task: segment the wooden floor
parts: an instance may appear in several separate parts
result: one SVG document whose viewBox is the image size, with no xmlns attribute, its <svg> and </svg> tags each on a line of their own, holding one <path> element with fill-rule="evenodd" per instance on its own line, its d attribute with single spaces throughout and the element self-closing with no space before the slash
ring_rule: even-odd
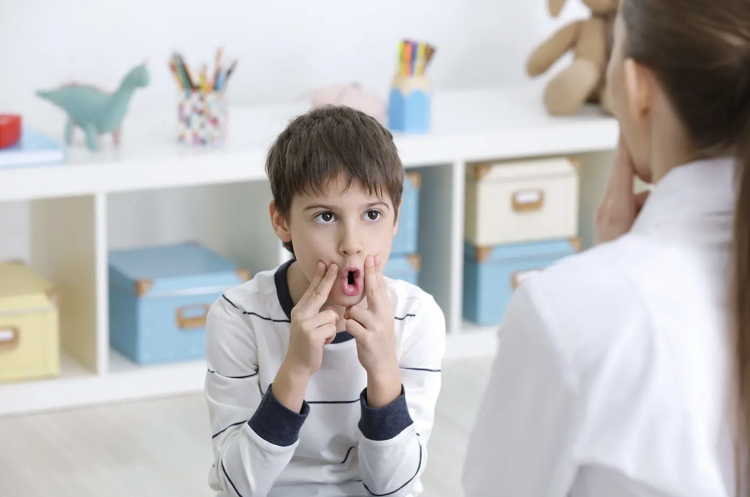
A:
<svg viewBox="0 0 750 497">
<path fill-rule="evenodd" d="M 207 412 L 202 395 L 188 396 L 17 417 L 0 418 L 0 497 L 214 497 L 207 485 L 207 476 L 212 460 Z M 424 477 L 425 497 L 461 497 L 460 475 L 468 435 L 485 386 L 491 362 L 487 360 L 446 361 L 443 372 L 443 387 L 438 405 L 434 433 L 428 447 L 430 456 Z"/>
</svg>

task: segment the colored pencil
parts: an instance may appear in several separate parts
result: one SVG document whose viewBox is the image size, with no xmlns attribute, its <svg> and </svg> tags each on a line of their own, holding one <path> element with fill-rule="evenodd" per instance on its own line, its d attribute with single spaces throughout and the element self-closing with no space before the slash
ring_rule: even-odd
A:
<svg viewBox="0 0 750 497">
<path fill-rule="evenodd" d="M 238 60 L 234 60 L 226 70 L 222 65 L 222 60 L 224 52 L 223 46 L 217 50 L 214 62 L 213 73 L 209 72 L 208 64 L 203 64 L 198 72 L 193 73 L 190 69 L 182 55 L 177 52 L 173 53 L 168 65 L 170 72 L 172 72 L 178 86 L 182 90 L 199 90 L 203 92 L 220 91 L 226 88 L 228 78 L 236 68 Z"/>
<path fill-rule="evenodd" d="M 404 39 L 400 41 L 398 47 L 398 64 L 397 75 L 407 77 L 420 76 L 424 75 L 436 50 L 434 46 L 424 42 L 418 42 Z"/>
<path fill-rule="evenodd" d="M 199 74 L 199 86 L 200 90 L 206 92 L 208 91 L 207 70 L 207 66 L 204 64 L 201 69 L 200 73 Z"/>
<path fill-rule="evenodd" d="M 173 58 L 175 66 L 179 76 L 182 81 L 182 87 L 184 90 L 188 89 L 192 89 L 192 85 L 189 79 L 186 71 L 184 65 L 184 63 L 179 55 L 175 54 Z"/>
<path fill-rule="evenodd" d="M 184 83 L 181 77 L 178 72 L 174 61 L 172 60 L 169 64 L 170 70 L 177 83 L 178 87 L 180 87 L 180 89 L 184 89 Z"/>
<path fill-rule="evenodd" d="M 230 76 L 235 69 L 237 65 L 237 60 L 234 60 L 226 72 L 226 74 L 222 82 L 223 87 L 225 87 L 227 83 Z"/>
<path fill-rule="evenodd" d="M 405 40 L 400 40 L 398 47 L 398 72 L 399 76 L 405 76 L 404 60 L 403 56 L 405 44 Z"/>
<path fill-rule="evenodd" d="M 425 66 L 425 61 L 426 47 L 424 43 L 420 43 L 418 46 L 415 69 L 416 74 L 423 74 Z"/>
<path fill-rule="evenodd" d="M 194 84 L 194 80 L 189 69 L 182 56 L 178 54 L 177 56 L 178 58 L 179 64 L 182 68 L 187 82 L 187 87 L 191 89 L 196 89 L 196 85 Z"/>
<path fill-rule="evenodd" d="M 405 48 L 405 55 L 404 53 L 406 72 L 405 76 L 412 76 L 411 64 L 413 55 L 413 45 L 411 42 L 407 42 Z"/>
<path fill-rule="evenodd" d="M 217 89 L 217 86 L 219 75 L 221 68 L 221 62 L 223 54 L 223 47 L 219 47 L 216 54 L 215 59 L 215 67 L 212 81 L 211 82 L 211 88 L 215 90 Z"/>
</svg>

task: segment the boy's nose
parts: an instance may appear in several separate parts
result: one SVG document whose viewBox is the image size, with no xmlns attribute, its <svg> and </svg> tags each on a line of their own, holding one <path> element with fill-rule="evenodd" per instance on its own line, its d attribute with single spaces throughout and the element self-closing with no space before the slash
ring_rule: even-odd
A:
<svg viewBox="0 0 750 497">
<path fill-rule="evenodd" d="M 339 249 L 341 254 L 350 256 L 358 254 L 362 252 L 363 248 L 359 238 L 353 231 L 347 230 L 342 236 Z"/>
</svg>

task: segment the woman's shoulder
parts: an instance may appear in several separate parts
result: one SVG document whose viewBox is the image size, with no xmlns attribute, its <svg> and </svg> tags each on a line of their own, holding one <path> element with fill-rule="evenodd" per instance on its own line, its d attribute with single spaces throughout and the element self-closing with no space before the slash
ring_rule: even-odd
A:
<svg viewBox="0 0 750 497">
<path fill-rule="evenodd" d="M 624 293 L 632 293 L 632 280 L 634 274 L 648 271 L 647 265 L 657 265 L 661 255 L 659 249 L 650 240 L 634 235 L 628 235 L 615 241 L 593 247 L 555 262 L 530 280 L 533 285 L 534 291 L 546 293 L 548 298 L 553 295 L 557 298 L 563 298 L 571 303 L 598 302 L 602 305 L 614 304 L 618 306 L 623 302 Z"/>
<path fill-rule="evenodd" d="M 657 266 L 660 255 L 647 241 L 628 236 L 607 244 L 595 247 L 557 262 L 522 284 L 524 296 L 519 298 L 524 302 L 525 312 L 534 313 L 544 338 L 554 344 L 559 353 L 565 356 L 565 361 L 578 367 L 597 362 L 622 344 L 625 337 L 630 340 L 647 336 L 651 327 L 649 310 L 637 280 L 637 274 L 649 272 L 648 266 Z"/>
</svg>

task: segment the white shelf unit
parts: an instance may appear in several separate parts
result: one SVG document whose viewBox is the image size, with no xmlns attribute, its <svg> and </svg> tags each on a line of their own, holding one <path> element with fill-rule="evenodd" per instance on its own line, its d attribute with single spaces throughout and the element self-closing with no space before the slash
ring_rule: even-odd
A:
<svg viewBox="0 0 750 497">
<path fill-rule="evenodd" d="M 126 121 L 120 150 L 105 141 L 100 152 L 87 151 L 78 136 L 65 164 L 0 171 L 0 208 L 15 202 L 29 202 L 30 264 L 58 288 L 62 296 L 61 319 L 62 369 L 60 377 L 0 384 L 0 415 L 20 413 L 199 391 L 202 387 L 206 369 L 203 360 L 139 367 L 108 347 L 108 292 L 107 253 L 111 249 L 195 240 L 255 272 L 274 267 L 288 258 L 269 226 L 268 206 L 272 194 L 263 168 L 268 145 L 292 117 L 308 110 L 307 101 L 301 103 L 230 109 L 230 135 L 224 147 L 216 149 L 191 149 L 176 145 L 174 115 L 134 116 Z M 448 331 L 447 358 L 492 354 L 496 329 L 475 326 L 462 320 L 464 178 L 466 163 L 483 160 L 499 160 L 573 154 L 584 157 L 581 185 L 581 232 L 585 242 L 590 240 L 592 214 L 607 176 L 606 163 L 617 142 L 617 121 L 590 108 L 573 117 L 557 118 L 547 115 L 541 104 L 540 86 L 517 88 L 495 88 L 436 93 L 433 105 L 433 131 L 423 135 L 395 135 L 396 143 L 405 167 L 422 175 L 420 202 L 419 251 L 423 261 L 419 285 L 434 295 L 446 315 Z M 57 139 L 62 140 L 62 119 L 40 128 Z"/>
</svg>

